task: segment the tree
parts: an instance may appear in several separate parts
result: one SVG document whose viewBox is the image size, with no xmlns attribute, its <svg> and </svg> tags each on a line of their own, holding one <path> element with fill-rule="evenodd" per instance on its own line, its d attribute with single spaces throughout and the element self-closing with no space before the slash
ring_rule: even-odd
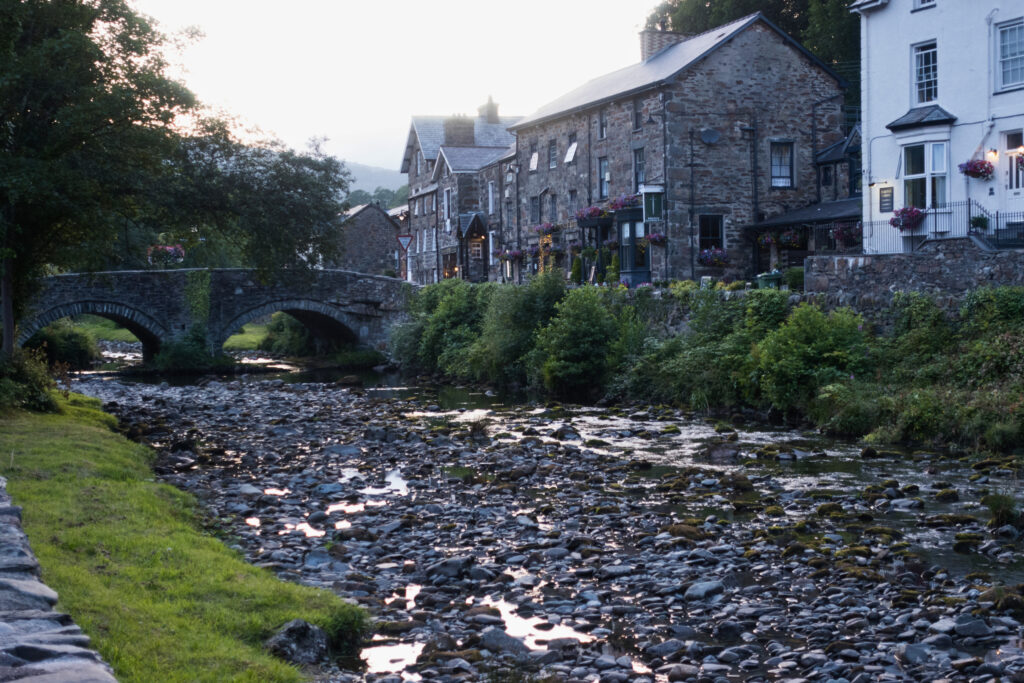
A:
<svg viewBox="0 0 1024 683">
<path fill-rule="evenodd" d="M 146 180 L 167 173 L 165 161 L 177 143 L 173 122 L 196 107 L 195 97 L 182 85 L 166 76 L 161 50 L 164 38 L 143 18 L 133 13 L 122 0 L 0 0 L 0 225 L 1 289 L 3 324 L 3 357 L 13 352 L 15 318 L 35 278 L 49 264 L 60 264 L 88 242 L 103 241 L 123 224 L 117 217 L 136 212 Z"/>
</svg>

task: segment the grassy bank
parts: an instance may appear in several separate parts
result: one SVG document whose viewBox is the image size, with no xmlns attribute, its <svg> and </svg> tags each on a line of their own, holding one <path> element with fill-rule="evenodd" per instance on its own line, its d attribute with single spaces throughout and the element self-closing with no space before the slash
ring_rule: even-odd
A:
<svg viewBox="0 0 1024 683">
<path fill-rule="evenodd" d="M 260 344 L 267 335 L 267 324 L 262 324 L 250 323 L 243 326 L 242 331 L 233 335 L 226 340 L 223 347 L 224 351 L 244 351 L 255 350 L 259 348 Z"/>
<path fill-rule="evenodd" d="M 201 511 L 191 496 L 153 480 L 149 464 L 151 452 L 113 432 L 113 418 L 101 412 L 97 401 L 74 395 L 60 403 L 64 414 L 34 414 L 18 412 L 0 417 L 0 474 L 7 477 L 14 503 L 24 506 L 24 526 L 43 569 L 43 579 L 61 595 L 58 608 L 72 614 L 121 681 L 302 681 L 301 672 L 263 652 L 260 643 L 284 622 L 299 617 L 328 628 L 340 643 L 358 637 L 365 615 L 329 592 L 282 582 L 266 570 L 255 569 L 203 528 Z"/>
<path fill-rule="evenodd" d="M 953 445 L 983 451 L 1008 452 L 1024 445 L 1024 287 L 987 288 L 968 293 L 952 312 L 925 295 L 898 293 L 890 309 L 875 322 L 845 309 L 826 311 L 805 303 L 792 307 L 786 292 L 756 289 L 739 298 L 699 289 L 694 282 L 675 282 L 659 293 L 661 309 L 686 316 L 682 334 L 666 334 L 655 314 L 654 291 L 642 287 L 628 295 L 620 289 L 587 287 L 565 290 L 559 277 L 539 276 L 525 286 L 468 283 L 452 280 L 425 287 L 411 300 L 410 321 L 392 330 L 392 355 L 407 368 L 452 379 L 527 388 L 556 398 L 586 403 L 595 399 L 672 404 L 724 415 L 751 409 L 794 423 L 810 423 L 831 434 L 867 438 L 882 443 Z"/>
<path fill-rule="evenodd" d="M 138 342 L 137 337 L 124 327 L 119 326 L 116 322 L 99 316 L 84 314 L 74 318 L 74 326 L 90 334 L 92 338 L 98 341 L 133 342 Z"/>
</svg>

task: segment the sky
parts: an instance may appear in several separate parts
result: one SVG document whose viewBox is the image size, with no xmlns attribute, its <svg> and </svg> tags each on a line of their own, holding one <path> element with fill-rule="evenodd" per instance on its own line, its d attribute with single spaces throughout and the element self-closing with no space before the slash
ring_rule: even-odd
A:
<svg viewBox="0 0 1024 683">
<path fill-rule="evenodd" d="M 290 146 L 302 149 L 312 137 L 327 137 L 326 151 L 344 160 L 399 170 L 412 115 L 473 114 L 492 95 L 501 115 L 526 115 L 586 80 L 639 61 L 639 32 L 657 0 L 522 0 L 501 3 L 485 0 L 133 0 L 137 11 L 155 19 L 162 32 L 173 35 L 193 26 L 204 34 L 171 56 L 172 75 L 184 81 L 202 102 L 276 136 Z"/>
</svg>

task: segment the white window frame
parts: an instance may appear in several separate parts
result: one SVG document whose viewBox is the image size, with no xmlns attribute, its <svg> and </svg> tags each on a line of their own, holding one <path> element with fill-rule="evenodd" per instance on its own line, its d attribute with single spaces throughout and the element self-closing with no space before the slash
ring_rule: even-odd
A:
<svg viewBox="0 0 1024 683">
<path fill-rule="evenodd" d="M 598 199 L 607 199 L 610 193 L 610 183 L 611 179 L 610 168 L 608 157 L 600 157 L 598 160 Z"/>
<path fill-rule="evenodd" d="M 792 141 L 784 140 L 770 141 L 769 159 L 770 167 L 770 182 L 772 188 L 793 188 L 795 185 L 795 145 Z M 788 162 L 784 165 L 780 163 L 776 165 L 776 150 L 788 150 Z M 780 170 L 784 168 L 788 171 L 785 175 L 777 174 L 777 169 Z"/>
<path fill-rule="evenodd" d="M 573 141 L 568 148 L 564 159 L 564 163 L 568 164 L 573 162 L 577 148 L 577 142 Z"/>
<path fill-rule="evenodd" d="M 444 219 L 447 220 L 451 217 L 451 189 L 446 188 L 444 191 L 442 209 Z"/>
<path fill-rule="evenodd" d="M 488 239 L 487 243 L 489 247 L 488 252 L 488 265 L 489 267 L 494 265 L 494 253 L 495 235 L 495 231 L 488 231 Z"/>
<path fill-rule="evenodd" d="M 557 142 L 554 140 L 550 140 L 548 146 L 548 168 L 551 169 L 557 168 L 558 164 L 558 159 Z"/>
<path fill-rule="evenodd" d="M 1015 194 L 1024 189 L 1024 131 L 1017 130 L 1004 132 L 1007 163 L 1007 189 Z M 1022 143 L 1015 147 L 1011 146 L 1012 142 Z"/>
<path fill-rule="evenodd" d="M 1024 86 L 1024 17 L 1020 17 L 996 26 L 996 68 L 1000 91 Z M 1003 40 L 1011 35 L 1016 37 L 1016 50 L 1008 54 Z M 1007 80 L 1006 75 L 1008 70 L 1016 73 L 1016 80 Z"/>
<path fill-rule="evenodd" d="M 925 42 L 912 46 L 912 101 L 915 106 L 934 103 L 938 101 L 938 66 L 937 43 L 936 39 Z M 927 64 L 926 57 L 931 54 L 931 62 Z"/>
<path fill-rule="evenodd" d="M 633 167 L 634 193 L 639 193 L 641 188 L 646 181 L 646 157 L 645 148 L 640 147 L 633 150 Z"/>
<path fill-rule="evenodd" d="M 607 108 L 603 108 L 599 110 L 598 119 L 598 139 L 604 139 L 607 137 L 608 121 L 608 115 Z"/>
<path fill-rule="evenodd" d="M 494 215 L 494 191 L 495 185 L 494 181 L 488 181 L 488 215 Z"/>
<path fill-rule="evenodd" d="M 925 206 L 917 207 L 922 209 L 937 208 L 944 208 L 948 206 L 949 196 L 949 140 L 917 142 L 901 146 L 901 164 L 903 171 L 903 207 L 910 206 L 909 200 L 908 183 L 923 180 L 925 188 Z M 917 173 L 909 173 L 906 158 L 908 151 L 915 147 L 924 147 L 923 172 Z M 942 195 L 937 199 L 936 194 Z"/>
<path fill-rule="evenodd" d="M 924 9 L 936 6 L 935 0 L 914 0 L 914 9 Z"/>
<path fill-rule="evenodd" d="M 529 171 L 534 172 L 537 170 L 539 158 L 539 154 L 536 150 L 531 153 L 529 164 Z"/>
</svg>

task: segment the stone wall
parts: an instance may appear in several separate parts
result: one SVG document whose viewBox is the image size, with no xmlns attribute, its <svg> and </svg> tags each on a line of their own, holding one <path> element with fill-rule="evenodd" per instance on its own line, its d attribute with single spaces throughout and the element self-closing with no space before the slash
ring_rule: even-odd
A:
<svg viewBox="0 0 1024 683">
<path fill-rule="evenodd" d="M 343 231 L 342 253 L 335 267 L 359 272 L 381 275 L 397 275 L 398 267 L 395 253 L 400 247 L 397 238 L 401 228 L 384 210 L 375 205 L 368 205 L 346 221 Z"/>
<path fill-rule="evenodd" d="M 0 592 L 0 680 L 48 681 L 54 683 L 117 683 L 108 665 L 90 648 L 90 640 L 67 615 L 53 610 L 59 595 L 41 582 L 39 565 L 22 529 L 20 507 L 12 505 L 6 489 L 6 479 L 0 478 Z"/>
<path fill-rule="evenodd" d="M 805 290 L 808 295 L 822 295 L 826 307 L 848 306 L 860 313 L 868 315 L 883 313 L 891 304 L 894 293 L 898 291 L 927 293 L 935 296 L 941 305 L 949 309 L 955 308 L 966 292 L 985 286 L 1024 285 L 1024 250 L 989 251 L 979 248 L 971 239 L 928 241 L 919 252 L 908 254 L 809 257 L 805 263 Z"/>
</svg>

